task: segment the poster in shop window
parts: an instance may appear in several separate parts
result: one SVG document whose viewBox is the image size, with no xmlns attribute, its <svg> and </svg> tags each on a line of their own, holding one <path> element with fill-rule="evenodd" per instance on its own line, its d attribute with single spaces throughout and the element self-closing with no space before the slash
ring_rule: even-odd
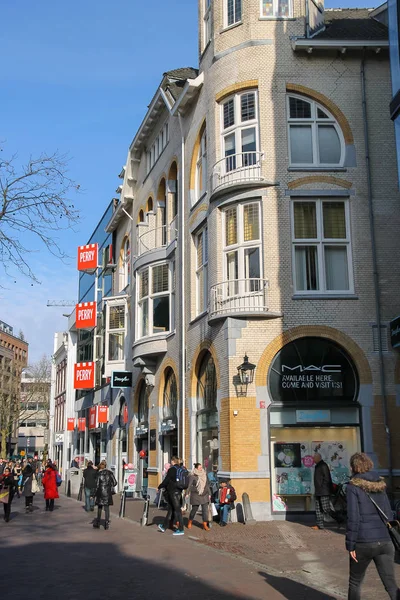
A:
<svg viewBox="0 0 400 600">
<path fill-rule="evenodd" d="M 284 467 L 285 468 L 290 468 L 292 467 L 297 468 L 301 467 L 301 450 L 300 443 L 292 443 L 278 442 L 274 444 L 274 463 L 276 468 Z"/>
<path fill-rule="evenodd" d="M 309 442 L 287 443 L 280 442 L 274 444 L 276 488 L 276 494 L 291 495 L 307 494 L 311 493 L 312 481 L 312 471 L 310 467 L 310 454 L 311 450 Z"/>
<path fill-rule="evenodd" d="M 346 443 L 338 441 L 315 441 L 311 443 L 312 447 L 312 454 L 317 453 L 321 454 L 322 458 L 327 464 L 331 471 L 331 475 L 333 483 L 342 483 L 347 481 L 350 473 L 349 462 L 349 458 Z"/>
</svg>

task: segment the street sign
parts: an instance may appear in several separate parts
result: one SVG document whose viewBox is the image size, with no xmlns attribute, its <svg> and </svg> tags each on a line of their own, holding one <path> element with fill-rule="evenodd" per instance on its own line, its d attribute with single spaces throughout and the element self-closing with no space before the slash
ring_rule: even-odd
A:
<svg viewBox="0 0 400 600">
<path fill-rule="evenodd" d="M 113 371 L 111 379 L 111 388 L 125 388 L 132 387 L 132 372 L 128 371 Z"/>
<path fill-rule="evenodd" d="M 124 471 L 124 481 L 123 490 L 126 492 L 136 492 L 138 474 L 138 470 L 133 468 L 126 468 Z"/>
<path fill-rule="evenodd" d="M 62 433 L 55 433 L 55 442 L 56 444 L 60 444 L 64 442 L 64 434 Z"/>
<path fill-rule="evenodd" d="M 26 453 L 25 450 L 21 450 L 20 453 L 21 456 L 25 456 Z"/>
</svg>

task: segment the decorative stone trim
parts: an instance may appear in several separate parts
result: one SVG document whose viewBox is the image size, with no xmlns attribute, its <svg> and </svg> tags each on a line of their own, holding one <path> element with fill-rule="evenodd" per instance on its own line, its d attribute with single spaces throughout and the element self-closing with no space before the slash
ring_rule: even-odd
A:
<svg viewBox="0 0 400 600">
<path fill-rule="evenodd" d="M 372 375 L 369 363 L 362 349 L 349 336 L 338 330 L 330 327 L 317 325 L 306 325 L 294 328 L 284 332 L 275 338 L 265 349 L 258 363 L 256 374 L 256 386 L 266 386 L 268 373 L 272 361 L 276 354 L 288 343 L 302 337 L 320 337 L 329 339 L 337 343 L 347 350 L 351 357 L 354 361 L 357 368 L 360 381 L 360 384 L 372 384 Z"/>
<path fill-rule="evenodd" d="M 189 226 L 192 226 L 200 212 L 203 212 L 208 210 L 208 206 L 205 202 L 198 207 L 197 208 L 191 216 L 189 222 Z"/>
<path fill-rule="evenodd" d="M 354 144 L 354 138 L 348 121 L 343 113 L 334 102 L 324 95 L 314 90 L 298 84 L 287 83 L 286 88 L 287 92 L 291 92 L 306 96 L 318 102 L 326 107 L 333 115 L 341 127 L 346 144 Z"/>
<path fill-rule="evenodd" d="M 330 184 L 349 189 L 352 187 L 352 182 L 345 180 L 341 179 L 337 177 L 325 175 L 309 175 L 311 176 L 302 177 L 288 183 L 288 189 L 294 189 L 305 185 L 317 183 L 323 183 Z"/>
<path fill-rule="evenodd" d="M 178 399 L 180 396 L 179 381 L 178 370 L 177 366 L 175 362 L 171 357 L 167 357 L 160 366 L 159 371 L 161 374 L 160 380 L 158 388 L 158 405 L 159 407 L 163 406 L 163 394 L 165 383 L 165 374 L 167 369 L 170 368 L 174 371 L 175 376 L 177 385 L 177 389 Z"/>
<path fill-rule="evenodd" d="M 227 97 L 233 94 L 247 89 L 254 88 L 258 88 L 258 80 L 248 80 L 243 82 L 234 84 L 226 88 L 220 92 L 216 96 L 216 102 L 219 103 Z"/>
</svg>

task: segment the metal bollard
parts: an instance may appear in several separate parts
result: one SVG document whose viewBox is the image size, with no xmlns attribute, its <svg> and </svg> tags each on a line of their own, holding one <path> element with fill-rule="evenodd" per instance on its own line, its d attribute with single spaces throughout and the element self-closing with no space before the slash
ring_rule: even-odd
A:
<svg viewBox="0 0 400 600">
<path fill-rule="evenodd" d="M 71 497 L 71 483 L 69 479 L 68 478 L 67 489 L 67 497 Z"/>
<path fill-rule="evenodd" d="M 247 493 L 243 493 L 242 496 L 242 502 L 244 510 L 245 522 L 246 523 L 255 523 L 256 521 L 253 516 L 250 501 L 249 496 Z"/>
<path fill-rule="evenodd" d="M 125 516 L 125 509 L 126 493 L 124 490 L 121 494 L 121 500 L 119 514 L 119 518 L 124 518 Z"/>
</svg>

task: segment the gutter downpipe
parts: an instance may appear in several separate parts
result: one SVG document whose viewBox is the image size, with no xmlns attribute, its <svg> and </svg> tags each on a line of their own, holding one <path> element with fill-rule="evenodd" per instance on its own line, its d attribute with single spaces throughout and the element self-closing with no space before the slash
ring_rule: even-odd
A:
<svg viewBox="0 0 400 600">
<path fill-rule="evenodd" d="M 386 442 L 389 476 L 389 494 L 391 495 L 393 491 L 392 455 L 391 442 L 391 434 L 389 424 L 386 385 L 385 369 L 382 345 L 381 332 L 381 307 L 379 277 L 378 264 L 376 246 L 375 226 L 373 198 L 369 139 L 366 94 L 365 57 L 366 52 L 364 47 L 361 62 L 360 74 L 361 78 L 362 106 L 365 144 L 365 156 L 367 171 L 367 184 L 371 245 L 373 265 L 373 276 L 376 312 L 376 320 L 378 331 L 378 342 L 380 386 L 383 408 L 383 415 L 386 438 Z"/>
<path fill-rule="evenodd" d="M 180 350 L 179 354 L 180 362 L 180 378 L 181 413 L 178 419 L 178 448 L 180 445 L 181 458 L 183 463 L 185 463 L 185 418 L 186 396 L 186 383 L 185 379 L 186 367 L 186 307 L 185 284 L 185 277 L 186 273 L 185 268 L 185 200 L 185 142 L 181 112 L 178 110 L 177 112 L 181 134 L 181 183 L 180 187 L 179 220 L 178 241 L 180 241 L 180 259 L 179 264 L 180 278 L 179 276 L 180 283 L 179 290 L 181 310 L 180 319 Z M 181 434 L 181 440 L 179 445 L 179 437 Z"/>
</svg>

